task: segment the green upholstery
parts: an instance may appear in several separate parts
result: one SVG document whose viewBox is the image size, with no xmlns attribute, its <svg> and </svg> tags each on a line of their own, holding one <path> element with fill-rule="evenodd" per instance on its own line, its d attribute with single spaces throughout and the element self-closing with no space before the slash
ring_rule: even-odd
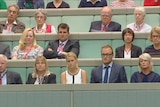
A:
<svg viewBox="0 0 160 107">
<path fill-rule="evenodd" d="M 62 21 L 63 23 L 67 23 L 70 27 L 70 32 L 88 32 L 89 30 L 90 24 L 93 20 L 93 16 L 64 16 L 63 18 L 62 16 Z"/>
<path fill-rule="evenodd" d="M 121 29 L 122 31 L 125 27 L 126 28 L 127 23 L 126 20 L 127 20 L 126 17 L 127 19 L 126 15 L 113 15 L 112 20 L 119 23 L 120 25 L 121 23 Z"/>
<path fill-rule="evenodd" d="M 160 15 L 158 14 L 146 14 L 145 21 L 145 22 L 153 27 L 158 26 L 160 25 Z"/>
<path fill-rule="evenodd" d="M 133 42 L 133 44 L 138 46 L 142 48 L 142 52 L 143 52 L 146 46 L 146 42 L 145 44 L 146 40 L 142 39 L 135 39 Z"/>
<path fill-rule="evenodd" d="M 111 43 L 112 41 L 111 45 L 114 51 L 115 51 L 116 48 L 120 46 L 124 45 L 124 44 L 123 40 L 112 40 Z M 120 36 L 121 36 L 121 35 L 120 34 Z"/>
<path fill-rule="evenodd" d="M 78 8 L 79 2 L 79 0 L 63 0 L 66 2 L 70 5 L 71 8 Z"/>
<path fill-rule="evenodd" d="M 97 58 L 101 57 L 100 53 L 101 51 L 101 47 L 106 44 L 112 45 L 111 44 L 111 40 L 80 40 L 80 51 L 79 58 Z"/>
</svg>

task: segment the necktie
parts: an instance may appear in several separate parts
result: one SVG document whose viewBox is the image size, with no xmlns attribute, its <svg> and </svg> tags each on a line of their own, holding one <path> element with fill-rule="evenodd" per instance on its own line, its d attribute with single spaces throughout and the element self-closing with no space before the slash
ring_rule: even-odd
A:
<svg viewBox="0 0 160 107">
<path fill-rule="evenodd" d="M 0 73 L 0 85 L 2 85 L 2 77 Z"/>
<path fill-rule="evenodd" d="M 65 44 L 61 43 L 60 43 L 58 48 L 58 52 L 63 52 L 63 45 Z"/>
<path fill-rule="evenodd" d="M 107 31 L 107 25 L 103 25 L 103 27 L 102 31 L 105 32 Z"/>
<path fill-rule="evenodd" d="M 104 78 L 104 83 L 108 83 L 108 70 L 109 66 L 107 66 L 106 65 L 105 70 L 106 68 Z"/>
</svg>

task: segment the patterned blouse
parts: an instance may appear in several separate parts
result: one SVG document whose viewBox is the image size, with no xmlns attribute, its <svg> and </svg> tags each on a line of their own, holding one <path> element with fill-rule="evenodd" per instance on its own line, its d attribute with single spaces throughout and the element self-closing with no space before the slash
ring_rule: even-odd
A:
<svg viewBox="0 0 160 107">
<path fill-rule="evenodd" d="M 20 47 L 19 46 L 15 46 L 13 49 L 12 53 L 12 57 L 15 56 L 17 56 L 17 59 L 36 59 L 38 55 L 39 56 L 42 56 L 43 54 L 44 49 L 40 46 L 39 46 L 36 48 L 28 52 L 26 56 L 26 52 L 24 50 L 20 50 Z"/>
</svg>

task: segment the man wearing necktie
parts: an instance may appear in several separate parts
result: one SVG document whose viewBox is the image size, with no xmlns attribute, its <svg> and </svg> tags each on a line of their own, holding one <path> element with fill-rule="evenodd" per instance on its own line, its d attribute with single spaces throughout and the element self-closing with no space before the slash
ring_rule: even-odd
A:
<svg viewBox="0 0 160 107">
<path fill-rule="evenodd" d="M 89 32 L 108 32 L 106 31 L 111 32 L 117 32 L 121 31 L 121 24 L 117 23 L 119 22 L 112 21 L 112 15 L 113 17 L 112 8 L 109 6 L 104 6 L 101 11 L 101 19 L 102 20 L 96 21 L 91 22 L 91 26 L 90 27 Z"/>
<path fill-rule="evenodd" d="M 16 72 L 10 71 L 7 69 L 8 60 L 6 56 L 2 54 L 0 54 L 0 83 L 1 85 L 14 84 L 22 84 L 22 80 L 20 74 Z"/>
<path fill-rule="evenodd" d="M 78 57 L 80 48 L 79 41 L 77 40 L 69 39 L 70 34 L 69 31 L 69 26 L 65 23 L 61 23 L 60 25 L 59 23 L 58 30 L 58 38 L 60 39 L 50 41 L 47 47 L 44 51 L 44 54 L 43 55 L 48 59 L 56 58 L 60 59 L 64 59 L 67 53 L 70 52 L 74 52 L 77 56 Z M 63 43 L 63 47 L 62 45 Z"/>
<path fill-rule="evenodd" d="M 117 64 L 112 61 L 112 59 L 114 55 L 112 47 L 109 45 L 104 45 L 103 47 L 102 45 L 101 51 L 101 55 L 103 64 L 102 65 L 97 67 L 92 70 L 91 75 L 91 81 L 89 82 L 94 83 L 127 83 L 128 81 L 126 75 L 125 69 L 124 66 Z"/>
</svg>

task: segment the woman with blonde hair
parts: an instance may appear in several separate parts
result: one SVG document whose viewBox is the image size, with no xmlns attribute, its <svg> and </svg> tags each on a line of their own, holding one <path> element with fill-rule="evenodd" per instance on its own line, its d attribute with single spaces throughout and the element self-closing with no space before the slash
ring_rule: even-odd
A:
<svg viewBox="0 0 160 107">
<path fill-rule="evenodd" d="M 34 67 L 34 71 L 28 75 L 28 78 L 26 84 L 55 84 L 56 82 L 56 75 L 50 72 L 48 68 L 48 64 L 46 58 L 43 56 L 38 56 L 35 61 Z"/>
<path fill-rule="evenodd" d="M 41 56 L 43 55 L 43 51 L 44 49 L 40 46 L 37 44 L 36 40 L 36 36 L 34 32 L 31 28 L 28 28 L 23 31 L 25 32 L 23 32 L 21 37 L 19 41 L 19 45 L 14 47 L 12 53 L 12 59 L 16 60 L 17 59 L 34 59 L 38 57 L 36 56 Z"/>
<path fill-rule="evenodd" d="M 160 82 L 160 78 L 159 74 L 155 73 L 153 70 L 153 64 L 151 56 L 147 53 L 144 53 L 140 55 L 139 58 L 139 66 L 140 70 L 134 73 L 131 77 L 131 83 L 148 82 Z"/>
<path fill-rule="evenodd" d="M 87 75 L 86 71 L 79 68 L 78 63 L 78 59 L 75 53 L 71 52 L 68 52 L 66 56 L 67 70 L 61 73 L 61 83 L 64 84 L 83 84 L 87 83 Z"/>
<path fill-rule="evenodd" d="M 160 27 L 158 26 L 157 26 L 153 28 L 152 29 L 150 33 L 150 37 L 149 35 L 148 40 L 151 40 L 149 41 L 153 42 L 153 44 L 148 46 L 148 47 L 145 48 L 144 53 L 148 53 L 153 57 L 160 57 Z"/>
</svg>

